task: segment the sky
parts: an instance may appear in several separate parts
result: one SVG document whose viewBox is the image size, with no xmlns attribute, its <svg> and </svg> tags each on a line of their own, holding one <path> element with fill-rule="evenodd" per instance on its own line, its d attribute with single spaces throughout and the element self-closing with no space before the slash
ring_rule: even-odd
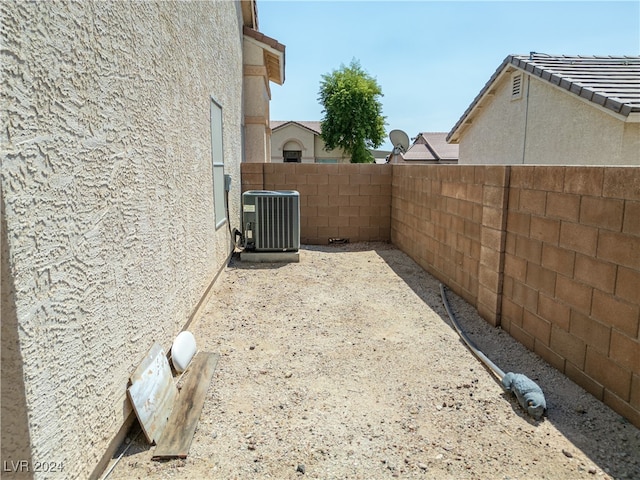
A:
<svg viewBox="0 0 640 480">
<path fill-rule="evenodd" d="M 640 55 L 640 0 L 615 2 L 607 1 L 437 1 L 421 0 L 407 1 L 257 0 L 259 31 L 285 45 L 285 83 L 281 86 L 271 83 L 270 119 L 274 120 L 321 121 L 323 108 L 317 100 L 322 75 L 331 73 L 355 59 L 368 74 L 376 79 L 384 95 L 380 98 L 388 132 L 394 129 L 404 130 L 411 139 L 421 132 L 449 132 L 506 57 L 511 54 L 528 55 L 531 51 L 555 55 Z M 388 139 L 380 148 L 389 150 L 393 147 Z"/>
</svg>

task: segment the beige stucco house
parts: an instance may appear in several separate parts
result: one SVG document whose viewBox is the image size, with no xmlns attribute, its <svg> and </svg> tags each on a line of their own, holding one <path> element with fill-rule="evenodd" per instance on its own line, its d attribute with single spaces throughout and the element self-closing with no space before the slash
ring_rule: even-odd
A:
<svg viewBox="0 0 640 480">
<path fill-rule="evenodd" d="M 350 157 L 340 149 L 331 150 L 327 151 L 321 136 L 321 122 L 317 121 L 271 121 L 271 162 L 276 163 L 290 162 L 295 163 L 350 163 Z"/>
<path fill-rule="evenodd" d="M 156 341 L 167 351 L 176 335 L 189 324 L 232 252 L 231 228 L 240 225 L 240 166 L 244 154 L 250 161 L 267 161 L 269 82 L 284 81 L 284 46 L 258 32 L 255 1 L 193 2 L 106 2 L 97 1 L 75 2 L 0 2 L 2 91 L 0 141 L 1 150 L 2 302 L 2 440 L 3 478 L 45 478 L 84 479 L 97 477 L 135 418 L 126 394 L 129 376 Z M 48 471 L 33 472 L 36 462 L 48 462 Z"/>
<path fill-rule="evenodd" d="M 459 145 L 459 164 L 555 164 L 578 165 L 640 165 L 640 56 L 554 56 L 532 53 L 526 56 L 510 55 L 505 59 L 447 136 L 447 141 Z"/>
</svg>

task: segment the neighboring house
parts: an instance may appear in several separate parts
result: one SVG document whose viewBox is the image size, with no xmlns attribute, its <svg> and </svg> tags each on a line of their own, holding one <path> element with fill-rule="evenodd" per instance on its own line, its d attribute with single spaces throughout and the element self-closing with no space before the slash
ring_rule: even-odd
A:
<svg viewBox="0 0 640 480">
<path fill-rule="evenodd" d="M 379 164 L 383 164 L 388 163 L 389 157 L 391 153 L 391 151 L 385 150 L 369 150 L 370 154 L 371 153 L 374 158 L 374 163 Z"/>
<path fill-rule="evenodd" d="M 340 149 L 326 150 L 324 142 L 320 136 L 321 132 L 321 122 L 317 121 L 271 121 L 271 162 L 276 163 L 290 162 L 295 163 L 350 163 L 350 156 Z"/>
<path fill-rule="evenodd" d="M 268 139 L 268 83 L 284 81 L 284 47 L 258 32 L 255 1 L 195 2 L 4 2 L 0 5 L 2 109 L 0 135 L 1 156 L 2 334 L 2 386 L 1 390 L 3 478 L 96 478 L 123 439 L 134 418 L 126 392 L 130 376 L 156 341 L 167 351 L 176 335 L 191 322 L 232 252 L 231 228 L 240 225 L 240 165 L 245 150 L 252 161 L 266 162 L 267 149 L 258 147 Z M 36 464 L 50 466 L 34 473 Z"/>
<path fill-rule="evenodd" d="M 325 144 L 321 137 L 321 121 L 271 121 L 271 163 L 323 163 L 327 164 L 344 163 L 350 163 L 350 156 L 341 149 L 326 150 Z M 378 150 L 369 150 L 376 163 L 385 163 L 385 159 L 391 152 Z"/>
<path fill-rule="evenodd" d="M 398 155 L 392 155 L 390 158 L 390 163 L 408 164 L 454 164 L 458 162 L 458 145 L 446 143 L 447 132 L 422 132 L 417 135 L 414 140 L 412 145 L 405 152 Z"/>
<path fill-rule="evenodd" d="M 510 55 L 502 63 L 447 136 L 447 142 L 460 144 L 459 164 L 554 164 L 577 165 L 640 165 L 640 56 L 554 56 L 532 53 L 528 55 Z"/>
</svg>

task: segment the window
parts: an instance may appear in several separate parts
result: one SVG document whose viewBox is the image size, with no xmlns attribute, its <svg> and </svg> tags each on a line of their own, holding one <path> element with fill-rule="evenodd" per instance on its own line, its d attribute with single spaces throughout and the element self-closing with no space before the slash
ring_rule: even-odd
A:
<svg viewBox="0 0 640 480">
<path fill-rule="evenodd" d="M 212 98 L 210 111 L 211 117 L 211 140 L 212 160 L 213 182 L 214 206 L 215 225 L 216 229 L 223 225 L 226 220 L 225 185 L 222 125 L 222 107 L 218 104 Z"/>
<path fill-rule="evenodd" d="M 522 98 L 522 79 L 523 81 L 522 73 L 516 73 L 512 75 L 512 90 L 511 99 L 514 100 Z"/>
<path fill-rule="evenodd" d="M 301 160 L 302 152 L 298 150 L 284 150 L 283 153 L 283 160 L 285 163 L 290 162 L 297 163 L 301 163 Z"/>
<path fill-rule="evenodd" d="M 323 164 L 336 164 L 338 163 L 338 159 L 322 158 L 317 158 L 316 161 L 316 163 Z"/>
</svg>

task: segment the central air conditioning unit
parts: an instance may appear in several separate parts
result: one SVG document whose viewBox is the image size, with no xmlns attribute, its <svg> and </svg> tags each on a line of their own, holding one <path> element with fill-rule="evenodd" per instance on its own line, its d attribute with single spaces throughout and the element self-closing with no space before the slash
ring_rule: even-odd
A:
<svg viewBox="0 0 640 480">
<path fill-rule="evenodd" d="M 260 252 L 297 252 L 300 247 L 300 211 L 299 192 L 293 190 L 289 191 L 278 191 L 253 190 L 242 193 L 243 231 L 243 246 L 246 250 Z"/>
</svg>

